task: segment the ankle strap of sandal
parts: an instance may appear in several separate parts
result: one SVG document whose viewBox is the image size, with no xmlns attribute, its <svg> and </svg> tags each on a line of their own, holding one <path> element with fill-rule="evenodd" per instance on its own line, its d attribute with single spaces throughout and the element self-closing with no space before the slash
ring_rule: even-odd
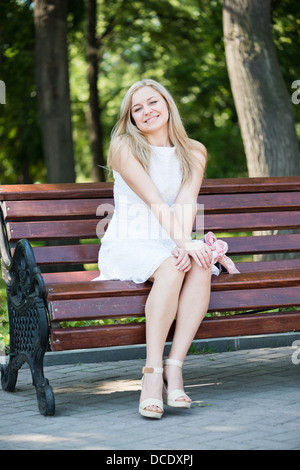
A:
<svg viewBox="0 0 300 470">
<path fill-rule="evenodd" d="M 179 367 L 182 368 L 183 364 L 183 363 L 184 362 L 174 359 L 169 358 L 171 359 L 166 359 L 164 362 L 165 365 L 174 365 Z"/>
<path fill-rule="evenodd" d="M 145 373 L 157 373 L 162 374 L 163 372 L 163 368 L 153 367 L 143 367 L 142 372 Z"/>
</svg>

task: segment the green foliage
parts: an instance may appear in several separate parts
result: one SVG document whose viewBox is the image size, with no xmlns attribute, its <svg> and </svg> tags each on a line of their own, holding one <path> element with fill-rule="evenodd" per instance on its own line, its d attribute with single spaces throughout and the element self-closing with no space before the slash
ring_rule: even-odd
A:
<svg viewBox="0 0 300 470">
<path fill-rule="evenodd" d="M 1 2 L 0 23 L 0 36 L 1 40 L 0 51 L 0 78 L 6 83 L 6 104 L 0 107 L 0 184 L 26 183 L 43 179 L 44 175 L 44 169 L 39 122 L 38 118 L 35 86 L 34 29 L 33 15 L 30 1 L 13 1 L 5 0 Z"/>
<path fill-rule="evenodd" d="M 111 319 L 110 318 L 98 320 L 84 321 L 63 322 L 59 323 L 62 328 L 69 328 L 87 326 L 96 326 L 115 325 L 122 324 L 137 323 L 141 323 L 145 322 L 145 317 L 123 317 L 125 318 Z"/>
<path fill-rule="evenodd" d="M 247 175 L 247 168 L 240 131 L 227 72 L 223 38 L 221 0 L 136 0 L 130 2 L 123 0 L 98 0 L 97 24 L 99 63 L 99 95 L 105 153 L 107 151 L 111 130 L 117 119 L 119 107 L 125 91 L 133 82 L 143 77 L 150 77 L 161 81 L 173 94 L 190 137 L 202 141 L 208 150 L 207 177 L 234 177 Z M 45 175 L 35 85 L 35 72 L 33 2 L 29 0 L 2 0 L 0 8 L 0 79 L 5 81 L 7 92 L 7 105 L 0 105 L 0 184 L 45 181 Z M 86 119 L 88 108 L 87 55 L 86 48 L 87 22 L 87 2 L 72 0 L 68 5 L 68 33 L 70 81 L 72 105 L 73 132 L 77 181 L 89 181 L 92 162 Z M 297 59 L 300 39 L 299 10 L 298 0 L 272 1 L 273 34 L 284 79 L 289 91 L 293 81 L 300 78 L 300 64 Z M 294 109 L 300 137 L 300 106 L 295 105 Z"/>
<path fill-rule="evenodd" d="M 206 177 L 219 177 L 242 176 L 247 174 L 246 161 L 227 73 L 222 33 L 222 2 L 187 0 L 183 2 L 175 0 L 159 0 L 126 2 L 117 0 L 112 4 L 104 0 L 99 0 L 98 28 L 100 69 L 99 89 L 105 144 L 107 150 L 111 130 L 117 119 L 120 104 L 125 91 L 134 81 L 147 77 L 161 81 L 173 94 L 190 137 L 203 142 L 208 149 L 209 159 Z M 78 31 L 77 42 L 71 45 L 71 87 L 73 107 L 77 169 L 82 178 L 89 178 L 91 158 L 88 147 L 84 116 L 81 112 L 84 106 L 86 112 L 88 91 L 85 76 L 87 75 L 83 31 Z"/>
</svg>

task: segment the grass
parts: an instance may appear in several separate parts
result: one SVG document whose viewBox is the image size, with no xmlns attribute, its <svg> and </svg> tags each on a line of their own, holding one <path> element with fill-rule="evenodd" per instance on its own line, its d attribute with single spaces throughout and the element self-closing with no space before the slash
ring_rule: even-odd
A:
<svg viewBox="0 0 300 470">
<path fill-rule="evenodd" d="M 201 348 L 199 347 L 193 342 L 190 347 L 188 353 L 188 354 L 193 355 L 212 354 L 216 353 L 217 352 L 214 348 L 208 347 Z"/>
</svg>

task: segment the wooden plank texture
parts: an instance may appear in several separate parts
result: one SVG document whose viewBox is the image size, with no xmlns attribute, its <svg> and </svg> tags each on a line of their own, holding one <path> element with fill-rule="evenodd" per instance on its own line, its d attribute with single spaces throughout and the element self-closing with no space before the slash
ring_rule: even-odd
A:
<svg viewBox="0 0 300 470">
<path fill-rule="evenodd" d="M 66 183 L 62 184 L 56 183 L 58 184 L 35 184 L 13 185 L 0 185 L 0 200 L 30 200 L 53 199 L 63 199 L 86 198 L 113 197 L 113 183 Z"/>
<path fill-rule="evenodd" d="M 275 314 L 253 314 L 245 316 L 239 315 L 231 317 L 209 318 L 204 319 L 195 337 L 197 339 L 214 338 L 232 336 L 240 336 L 262 334 L 268 334 L 295 331 L 300 331 L 300 312 L 286 312 Z M 73 349 L 102 347 L 121 346 L 136 344 L 145 344 L 145 323 L 137 324 L 102 326 L 76 328 L 56 328 L 51 330 L 51 346 L 53 351 Z M 172 340 L 173 325 L 168 340 Z"/>
<path fill-rule="evenodd" d="M 236 232 L 239 231 L 245 231 L 254 230 L 254 231 L 274 229 L 297 229 L 300 225 L 300 211 L 274 212 L 249 213 L 243 214 L 228 214 L 225 216 L 222 214 L 212 214 L 204 215 L 204 221 L 205 231 L 212 230 L 213 232 L 232 231 Z M 194 228 L 197 229 L 197 219 Z M 199 228 L 202 229 L 200 220 Z"/>
<path fill-rule="evenodd" d="M 113 183 L 68 183 L 66 184 L 51 184 L 17 185 L 0 185 L 0 200 L 18 200 L 51 199 L 113 197 Z M 293 177 L 271 177 L 249 178 L 215 179 L 208 179 L 204 180 L 201 190 L 202 194 L 237 194 L 248 192 L 258 193 L 285 191 L 300 191 L 300 176 Z"/>
<path fill-rule="evenodd" d="M 198 203 L 204 205 L 205 214 L 216 213 L 224 214 L 231 213 L 241 212 L 245 213 L 249 212 L 268 211 L 272 210 L 277 211 L 291 211 L 300 209 L 300 192 L 282 192 L 270 193 L 253 193 L 231 194 L 224 194 L 204 195 L 200 194 L 198 197 Z"/>
<path fill-rule="evenodd" d="M 65 221 L 37 222 L 29 222 L 25 224 L 21 222 L 11 222 L 7 224 L 8 237 L 10 242 L 14 242 L 20 239 L 25 238 L 31 241 L 44 240 L 52 240 L 90 238 L 97 238 L 96 229 L 99 220 L 92 220 L 88 219 L 83 221 L 79 220 Z"/>
<path fill-rule="evenodd" d="M 37 264 L 41 266 L 46 265 L 72 264 L 97 263 L 100 246 L 100 243 L 96 244 L 91 244 L 69 245 L 38 247 L 34 247 L 33 249 L 35 257 Z"/>
<path fill-rule="evenodd" d="M 14 201 L 5 201 L 3 204 L 3 212 L 6 221 L 35 220 L 49 220 L 79 218 L 92 218 L 96 216 L 96 211 L 107 210 L 112 214 L 114 209 L 114 202 L 113 198 L 102 198 L 80 199 L 34 200 Z M 197 202 L 204 205 L 205 214 L 215 213 L 228 214 L 226 213 L 268 211 L 271 209 L 275 211 L 291 211 L 300 209 L 300 192 L 291 192 L 279 193 L 268 193 L 232 194 L 200 195 Z"/>
<path fill-rule="evenodd" d="M 102 237 L 104 233 L 103 229 L 107 224 L 102 221 L 96 233 L 96 228 L 100 220 L 88 220 L 59 220 L 40 222 L 28 222 L 25 224 L 22 222 L 11 222 L 7 224 L 7 229 L 9 241 L 14 242 L 25 237 L 29 240 L 34 240 L 88 238 Z M 234 232 L 241 231 L 257 230 L 280 229 L 297 229 L 300 225 L 300 211 L 292 212 L 271 212 L 259 213 L 237 214 L 227 214 L 225 218 L 222 214 L 217 214 L 205 215 L 204 219 L 205 227 L 205 232 L 209 231 L 218 232 L 230 231 Z M 203 231 L 202 221 L 197 218 L 193 229 L 199 231 Z"/>
<path fill-rule="evenodd" d="M 299 252 L 300 259 L 300 234 L 286 234 L 284 235 L 258 236 L 222 237 L 222 239 L 228 243 L 228 254 L 233 255 L 263 254 L 280 252 L 281 253 Z M 37 247 L 33 248 L 34 253 L 37 264 L 41 266 L 48 265 L 71 264 L 97 263 L 100 246 L 100 242 L 96 244 L 64 245 Z M 12 253 L 15 251 L 12 248 Z"/>
<path fill-rule="evenodd" d="M 222 237 L 222 240 L 226 241 L 228 245 L 228 252 L 230 255 L 251 254 L 263 254 L 280 252 L 285 253 L 299 251 L 300 253 L 300 232 L 295 234 L 273 235 L 245 236 L 231 237 Z"/>
<path fill-rule="evenodd" d="M 64 284 L 82 282 L 90 282 L 94 279 L 99 276 L 99 270 L 90 270 L 88 271 L 75 271 L 59 272 L 55 272 L 43 273 L 43 278 L 46 284 Z"/>
<path fill-rule="evenodd" d="M 300 331 L 300 312 L 269 313 L 241 315 L 229 317 L 205 319 L 199 329 L 195 337 L 197 339 L 202 339 L 218 337 L 237 336 L 280 333 L 296 331 Z"/>
<path fill-rule="evenodd" d="M 62 220 L 78 218 L 78 219 L 95 218 L 97 210 L 100 217 L 101 207 L 103 212 L 108 210 L 111 215 L 114 210 L 114 200 L 111 198 L 98 198 L 94 199 L 70 199 L 48 200 L 39 200 L 11 201 L 3 203 L 3 208 L 4 216 L 6 221 L 21 221 L 34 220 L 38 221 L 43 220 Z"/>
<path fill-rule="evenodd" d="M 48 285 L 48 301 L 60 300 L 100 298 L 109 296 L 117 297 L 121 295 L 142 295 L 145 293 L 149 293 L 152 283 L 148 282 L 137 284 L 131 281 L 106 280 L 108 281 L 90 282 L 82 282 L 58 285 Z M 300 291 L 300 268 L 296 269 L 289 269 L 271 272 L 252 272 L 237 274 L 222 274 L 218 276 L 213 276 L 211 286 L 212 292 L 219 291 L 245 290 L 272 287 L 299 286 Z"/>
<path fill-rule="evenodd" d="M 143 295 L 111 297 L 93 298 L 71 300 L 53 301 L 49 301 L 49 309 L 51 321 L 59 322 L 66 321 L 92 320 L 112 318 L 134 317 L 139 316 L 143 317 L 147 295 Z"/>
<path fill-rule="evenodd" d="M 277 271 L 287 269 L 300 269 L 300 258 L 298 259 L 285 259 L 281 260 L 259 261 L 238 262 L 236 265 L 238 269 L 241 273 L 249 273 Z M 88 271 L 76 271 L 43 273 L 43 277 L 46 283 L 47 284 L 87 282 L 92 280 L 99 276 L 99 270 L 92 270 Z"/>
<path fill-rule="evenodd" d="M 73 297 L 48 301 L 51 321 L 73 321 L 81 319 L 90 320 L 109 318 L 115 318 L 137 316 L 143 316 L 146 299 L 149 291 L 145 291 L 129 296 L 128 292 L 124 292 L 117 296 L 104 296 L 100 297 L 92 296 L 81 298 Z M 208 311 L 212 312 L 243 311 L 255 309 L 269 309 L 282 307 L 286 308 L 300 305 L 300 287 L 299 286 L 293 286 L 273 288 L 243 289 L 212 291 Z"/>
</svg>

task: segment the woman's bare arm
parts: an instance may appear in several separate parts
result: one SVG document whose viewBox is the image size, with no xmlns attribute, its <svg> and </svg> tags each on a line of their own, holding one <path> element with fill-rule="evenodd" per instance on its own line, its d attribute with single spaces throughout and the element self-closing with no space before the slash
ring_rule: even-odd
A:
<svg viewBox="0 0 300 470">
<path fill-rule="evenodd" d="M 119 173 L 128 185 L 148 206 L 159 221 L 164 229 L 179 247 L 184 248 L 185 243 L 189 240 L 185 235 L 182 225 L 176 218 L 175 214 L 171 210 L 169 206 L 164 201 L 158 189 L 139 161 L 134 156 L 127 145 L 125 144 L 119 148 L 118 154 L 113 158 L 113 169 Z"/>
</svg>

